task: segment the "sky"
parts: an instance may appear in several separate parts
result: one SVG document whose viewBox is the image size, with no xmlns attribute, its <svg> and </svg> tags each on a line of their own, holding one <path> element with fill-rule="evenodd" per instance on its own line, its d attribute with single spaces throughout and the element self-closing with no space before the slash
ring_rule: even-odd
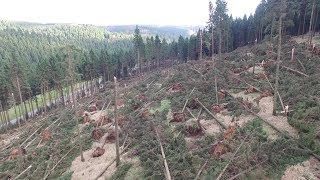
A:
<svg viewBox="0 0 320 180">
<path fill-rule="evenodd" d="M 134 24 L 143 25 L 195 25 L 205 25 L 208 18 L 208 6 L 209 0 L 0 0 L 0 20 L 20 21 L 44 23 L 72 23 L 83 24 L 106 25 L 130 25 Z M 227 0 L 229 13 L 236 17 L 242 17 L 246 14 L 254 13 L 256 7 L 261 0 Z"/>
</svg>

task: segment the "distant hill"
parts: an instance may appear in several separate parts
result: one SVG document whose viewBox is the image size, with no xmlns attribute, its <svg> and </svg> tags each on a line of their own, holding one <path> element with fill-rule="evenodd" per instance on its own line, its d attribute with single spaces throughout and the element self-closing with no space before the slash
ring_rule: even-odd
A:
<svg viewBox="0 0 320 180">
<path fill-rule="evenodd" d="M 142 25 L 144 26 L 139 26 L 140 31 L 143 36 L 153 36 L 157 34 L 161 37 L 164 38 L 171 40 L 176 40 L 178 39 L 180 35 L 184 37 L 189 37 L 190 35 L 195 33 L 197 29 L 201 28 L 197 26 L 192 27 L 190 26 L 164 26 L 146 25 Z M 131 34 L 135 31 L 136 25 L 121 25 L 119 26 L 106 26 L 107 31 L 119 33 Z"/>
</svg>

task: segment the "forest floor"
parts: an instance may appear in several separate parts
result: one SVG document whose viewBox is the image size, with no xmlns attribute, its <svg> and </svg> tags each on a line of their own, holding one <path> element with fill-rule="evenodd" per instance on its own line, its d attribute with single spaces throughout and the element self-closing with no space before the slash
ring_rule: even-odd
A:
<svg viewBox="0 0 320 180">
<path fill-rule="evenodd" d="M 209 61 L 192 61 L 187 63 L 145 74 L 141 77 L 119 82 L 117 105 L 114 102 L 114 83 L 108 83 L 104 92 L 79 100 L 76 106 L 54 110 L 44 117 L 38 118 L 28 122 L 23 127 L 11 130 L 6 134 L 0 135 L 0 179 L 73 179 L 77 180 L 106 179 L 165 179 L 164 160 L 160 148 L 160 141 L 163 147 L 171 177 L 175 179 L 209 179 L 220 177 L 224 179 L 234 178 L 239 179 L 319 179 L 319 161 L 315 157 L 320 154 L 320 124 L 318 120 L 320 116 L 319 103 L 316 97 L 320 97 L 319 86 L 319 57 L 311 57 L 304 43 L 298 45 L 294 39 L 285 43 L 283 48 L 285 52 L 295 46 L 297 50 L 297 58 L 303 62 L 290 62 L 290 54 L 285 54 L 281 65 L 308 75 L 307 77 L 296 72 L 281 68 L 279 94 L 284 104 L 291 108 L 288 117 L 280 113 L 283 109 L 278 101 L 276 108 L 279 112 L 276 116 L 272 116 L 273 104 L 272 84 L 274 84 L 274 57 L 267 54 L 267 44 L 242 48 L 223 56 L 229 60 L 219 64 Z M 118 115 L 120 130 L 121 163 L 117 168 L 115 163 L 114 106 L 118 106 Z M 247 56 L 248 52 L 253 53 L 256 64 Z M 218 92 L 215 91 L 215 79 L 218 86 Z M 81 152 L 82 148 L 84 161 L 81 161 Z M 264 67 L 260 64 L 264 60 Z M 217 104 L 216 93 L 219 99 Z"/>
</svg>

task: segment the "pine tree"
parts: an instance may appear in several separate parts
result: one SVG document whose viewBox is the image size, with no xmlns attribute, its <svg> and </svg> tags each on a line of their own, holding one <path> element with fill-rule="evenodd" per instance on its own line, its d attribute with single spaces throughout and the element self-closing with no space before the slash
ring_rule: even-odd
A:
<svg viewBox="0 0 320 180">
<path fill-rule="evenodd" d="M 134 38 L 134 44 L 136 56 L 136 61 L 138 69 L 138 73 L 140 76 L 141 70 L 141 64 L 140 60 L 141 56 L 141 51 L 143 43 L 143 40 L 140 34 L 140 30 L 139 30 L 138 26 L 136 26 Z"/>
</svg>

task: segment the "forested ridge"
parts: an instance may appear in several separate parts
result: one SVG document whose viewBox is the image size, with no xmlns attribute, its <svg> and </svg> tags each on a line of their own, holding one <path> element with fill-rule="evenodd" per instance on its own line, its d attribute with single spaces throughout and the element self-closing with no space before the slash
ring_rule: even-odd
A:
<svg viewBox="0 0 320 180">
<path fill-rule="evenodd" d="M 66 78 L 66 67 L 60 64 L 66 63 L 66 56 L 72 57 L 75 64 L 74 70 L 77 75 L 76 82 L 87 81 L 102 77 L 104 82 L 114 75 L 118 77 L 127 77 L 135 73 L 139 73 L 141 69 L 148 70 L 156 66 L 160 66 L 162 62 L 169 61 L 173 63 L 187 62 L 189 60 L 196 60 L 217 55 L 221 61 L 221 53 L 226 53 L 243 46 L 256 44 L 265 41 L 271 41 L 271 48 L 275 47 L 274 41 L 279 37 L 277 32 L 279 17 L 284 12 L 282 32 L 282 37 L 310 34 L 305 38 L 310 38 L 320 29 L 319 10 L 319 1 L 295 0 L 280 1 L 272 0 L 267 1 L 262 0 L 256 9 L 255 13 L 241 18 L 234 18 L 227 14 L 227 5 L 225 1 L 219 0 L 214 4 L 209 3 L 209 15 L 207 27 L 203 29 L 199 29 L 197 33 L 188 37 L 184 34 L 177 37 L 178 28 L 163 27 L 160 31 L 160 35 L 149 35 L 157 32 L 156 27 L 143 27 L 143 33 L 137 25 L 134 32 L 128 33 L 128 29 L 132 30 L 132 26 L 99 27 L 90 25 L 64 24 L 39 24 L 35 23 L 0 21 L 0 44 L 1 104 L 3 109 L 8 109 L 15 103 L 22 102 L 44 92 L 71 85 Z M 167 30 L 172 32 L 166 40 Z"/>
<path fill-rule="evenodd" d="M 262 0 L 254 14 L 235 19 L 228 11 L 226 0 L 215 0 L 208 3 L 208 20 L 205 27 L 199 27 L 190 37 L 185 27 L 123 26 L 104 27 L 74 24 L 44 24 L 0 21 L 0 111 L 1 129 L 10 141 L 0 141 L 0 178 L 51 179 L 172 179 L 282 179 L 287 180 L 298 177 L 320 178 L 320 105 L 320 63 L 320 0 Z"/>
</svg>

